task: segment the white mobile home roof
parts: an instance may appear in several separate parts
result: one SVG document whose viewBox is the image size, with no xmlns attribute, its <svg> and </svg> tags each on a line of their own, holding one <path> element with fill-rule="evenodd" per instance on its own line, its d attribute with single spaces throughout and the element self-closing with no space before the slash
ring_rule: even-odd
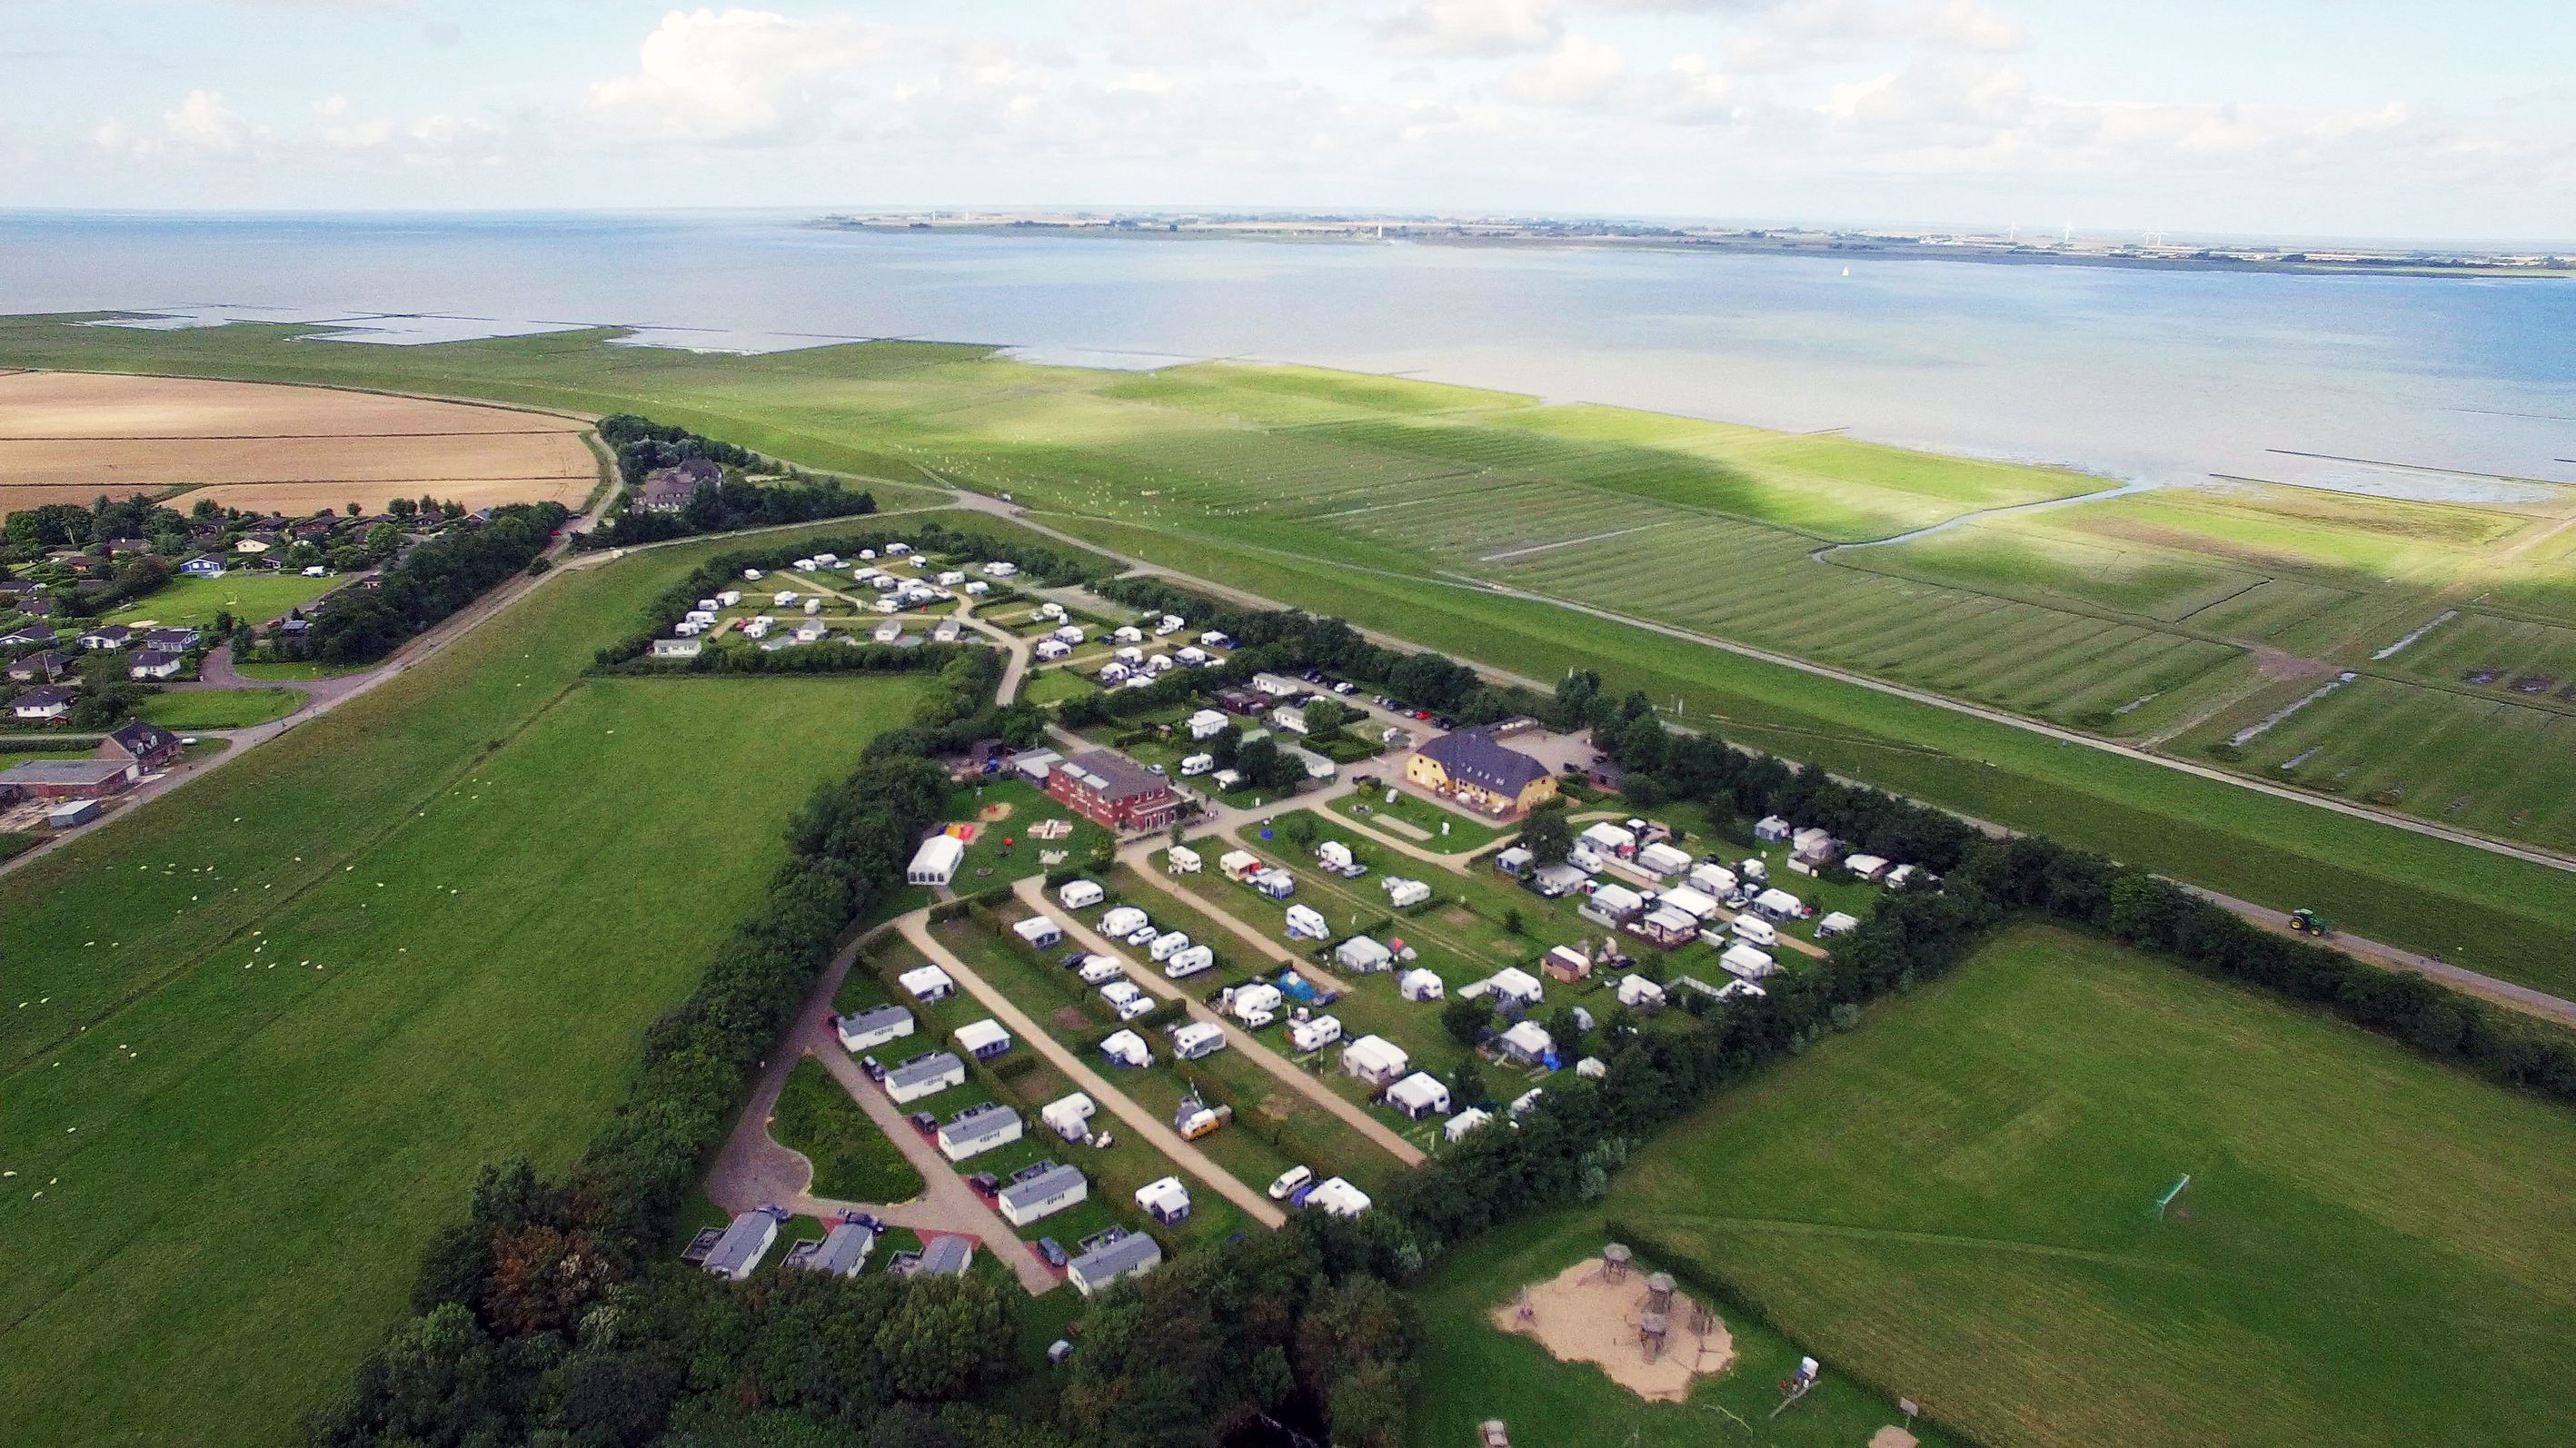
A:
<svg viewBox="0 0 2576 1448">
<path fill-rule="evenodd" d="M 1502 1033 L 1502 1040 L 1510 1047 L 1533 1060 L 1543 1057 L 1554 1048 L 1553 1039 L 1545 1029 L 1533 1021 L 1523 1020 Z"/>
<path fill-rule="evenodd" d="M 885 1084 L 890 1098 L 902 1103 L 933 1092 L 964 1079 L 963 1061 L 952 1053 L 941 1051 L 928 1054 L 892 1068 L 888 1073 Z"/>
<path fill-rule="evenodd" d="M 1057 1164 L 1046 1171 L 1003 1187 L 996 1198 L 1005 1218 L 1017 1225 L 1071 1205 L 1087 1194 L 1087 1180 L 1079 1169 L 1069 1165 Z M 1050 1200 L 1059 1197 L 1065 1200 L 1049 1205 Z"/>
<path fill-rule="evenodd" d="M 1046 946 L 1062 939 L 1062 928 L 1050 918 L 1042 916 L 1034 916 L 1014 924 L 1013 930 L 1021 938 L 1034 946 Z"/>
<path fill-rule="evenodd" d="M 1648 845 L 1637 852 L 1637 863 L 1643 868 L 1660 875 L 1673 875 L 1686 871 L 1692 863 L 1692 858 L 1687 852 L 1668 844 L 1657 843 Z"/>
<path fill-rule="evenodd" d="M 986 1019 L 968 1023 L 957 1028 L 953 1034 L 955 1042 L 971 1054 L 979 1054 L 988 1048 L 1010 1045 L 1011 1038 L 1007 1030 L 991 1019 Z"/>
<path fill-rule="evenodd" d="M 1443 1128 L 1444 1138 L 1454 1143 L 1469 1133 L 1491 1123 L 1491 1114 L 1481 1108 L 1470 1107 L 1450 1118 Z"/>
<path fill-rule="evenodd" d="M 1405 1071 L 1409 1063 L 1409 1056 L 1402 1048 L 1379 1036 L 1372 1034 L 1361 1037 L 1345 1048 L 1342 1058 L 1347 1069 L 1374 1076 L 1393 1076 Z"/>
<path fill-rule="evenodd" d="M 1427 1072 L 1417 1071 L 1394 1084 L 1387 1092 L 1387 1099 L 1390 1104 L 1411 1114 L 1423 1111 L 1446 1112 L 1450 1103 L 1450 1092 L 1446 1086 Z"/>
<path fill-rule="evenodd" d="M 900 974 L 898 980 L 903 989 L 918 998 L 953 990 L 954 982 L 940 967 L 926 964 Z"/>
<path fill-rule="evenodd" d="M 901 1006 L 883 1005 L 840 1016 L 835 1023 L 836 1031 L 846 1050 L 860 1051 L 913 1033 L 914 1021 L 911 1012 Z"/>
<path fill-rule="evenodd" d="M 1771 955 L 1750 945 L 1739 943 L 1727 948 L 1720 957 L 1720 966 L 1732 974 L 1749 979 L 1757 979 L 1775 972 L 1778 968 Z"/>
<path fill-rule="evenodd" d="M 1663 892 L 1659 898 L 1661 905 L 1687 913 L 1695 920 L 1705 920 L 1716 914 L 1721 906 L 1719 901 L 1693 887 L 1677 886 Z"/>
<path fill-rule="evenodd" d="M 1638 892 L 1616 883 L 1602 883 L 1593 893 L 1591 901 L 1595 908 L 1605 913 L 1620 914 L 1633 913 L 1643 907 L 1644 899 Z"/>
<path fill-rule="evenodd" d="M 1635 848 L 1635 836 L 1628 830 L 1605 821 L 1592 824 L 1583 831 L 1579 838 L 1605 850 L 1623 854 Z"/>
<path fill-rule="evenodd" d="M 764 1207 L 735 1216 L 707 1255 L 701 1266 L 710 1273 L 737 1281 L 747 1277 L 765 1256 L 777 1235 L 778 1217 L 771 1209 Z"/>
</svg>

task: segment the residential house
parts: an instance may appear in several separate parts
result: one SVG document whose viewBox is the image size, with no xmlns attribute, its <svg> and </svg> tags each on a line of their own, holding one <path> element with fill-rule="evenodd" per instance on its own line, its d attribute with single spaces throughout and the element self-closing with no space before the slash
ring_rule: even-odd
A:
<svg viewBox="0 0 2576 1448">
<path fill-rule="evenodd" d="M 69 656 L 53 650 L 44 650 L 17 660 L 7 671 L 10 681 L 18 683 L 48 683 L 60 678 L 71 671 L 73 662 Z"/>
<path fill-rule="evenodd" d="M 185 657 L 178 653 L 147 648 L 138 652 L 129 665 L 129 678 L 136 680 L 167 680 L 177 678 L 185 669 Z"/>
<path fill-rule="evenodd" d="M 1068 759 L 1048 773 L 1045 788 L 1052 798 L 1090 819 L 1114 830 L 1143 832 L 1163 829 L 1179 817 L 1184 803 L 1167 780 L 1108 750 L 1091 750 Z"/>
<path fill-rule="evenodd" d="M 13 699 L 10 706 L 12 717 L 20 721 L 55 722 L 67 717 L 76 693 L 70 686 L 54 685 L 27 691 Z"/>
<path fill-rule="evenodd" d="M 155 770 L 177 759 L 184 747 L 179 736 L 163 727 L 143 721 L 133 721 L 107 734 L 98 747 L 95 757 L 101 760 L 130 764 L 140 773 Z"/>
<path fill-rule="evenodd" d="M 57 631 L 48 624 L 28 624 L 0 636 L 0 649 L 7 649 L 40 645 L 53 645 L 58 639 Z"/>
<path fill-rule="evenodd" d="M 78 635 L 77 642 L 84 648 L 106 651 L 122 650 L 134 637 L 136 632 L 126 625 L 100 625 Z"/>
<path fill-rule="evenodd" d="M 198 629 L 187 627 L 161 627 L 148 630 L 143 640 L 146 647 L 176 653 L 183 653 L 197 647 L 202 637 Z"/>
</svg>

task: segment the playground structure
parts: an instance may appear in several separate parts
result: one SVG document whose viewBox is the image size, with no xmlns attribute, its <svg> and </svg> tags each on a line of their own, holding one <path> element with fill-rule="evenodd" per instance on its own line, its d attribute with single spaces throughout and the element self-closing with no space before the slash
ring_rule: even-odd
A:
<svg viewBox="0 0 2576 1448">
<path fill-rule="evenodd" d="M 1636 1279 L 1634 1257 L 1623 1244 L 1612 1243 L 1598 1258 L 1577 1262 L 1549 1280 L 1524 1287 L 1511 1302 L 1496 1308 L 1491 1319 L 1498 1329 L 1533 1338 L 1557 1360 L 1596 1363 L 1612 1381 L 1650 1401 L 1682 1401 L 1697 1377 L 1726 1370 L 1735 1356 L 1730 1332 L 1710 1308 L 1679 1293 L 1673 1277 L 1658 1271 Z"/>
</svg>

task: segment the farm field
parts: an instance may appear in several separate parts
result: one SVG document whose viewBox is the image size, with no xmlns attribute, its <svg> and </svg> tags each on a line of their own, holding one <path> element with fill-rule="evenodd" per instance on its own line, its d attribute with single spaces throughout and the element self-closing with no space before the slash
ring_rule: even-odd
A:
<svg viewBox="0 0 2576 1448">
<path fill-rule="evenodd" d="M 50 1443 L 126 1441 L 138 1421 L 207 1444 L 279 1442 L 401 1307 L 423 1242 L 456 1214 L 481 1163 L 517 1151 L 548 1167 L 568 1160 L 621 1089 L 638 1030 L 694 980 L 720 936 L 751 904 L 777 855 L 780 825 L 809 786 L 853 764 L 870 733 L 904 719 L 916 692 L 909 680 L 579 680 L 592 652 L 708 550 L 694 544 L 556 578 L 406 674 L 167 798 L 128 812 L 17 874 L 0 898 L 8 986 L 31 1006 L 0 1021 L 0 1085 L 13 1104 L 0 1126 L 0 1156 L 17 1174 L 0 1210 L 14 1268 L 0 1297 L 0 1381 L 19 1427 Z M 708 770 L 740 776 L 725 811 L 702 808 Z"/>
<path fill-rule="evenodd" d="M 404 349 L 298 347 L 267 326 L 124 334 L 16 318 L 0 322 L 0 357 L 13 362 L 355 383 L 594 411 L 625 405 L 806 462 L 892 480 L 951 479 L 1015 495 L 1067 531 L 1472 658 L 1546 677 L 1569 666 L 1602 667 L 1615 687 L 1682 699 L 1689 722 L 2004 824 L 2039 829 L 2280 908 L 2317 906 L 2361 932 L 2535 984 L 2576 984 L 2563 944 L 2576 923 L 2576 883 L 2561 874 L 2219 786 L 1758 661 L 1692 648 L 1617 622 L 1477 592 L 1470 580 L 1560 570 L 1569 557 L 1666 548 L 1668 578 L 1599 606 L 1652 617 L 1686 616 L 1862 668 L 1917 668 L 1916 682 L 2084 726 L 2154 738 L 2231 708 L 2309 611 L 2298 590 L 2376 584 L 2352 566 L 2377 566 L 2394 579 L 2350 631 L 2367 654 L 2438 612 L 2405 553 L 2413 516 L 2333 497 L 2332 541 L 2306 541 L 2265 495 L 2248 504 L 2134 495 L 2011 519 L 2015 529 L 2100 509 L 2108 527 L 2206 553 L 2196 567 L 2271 567 L 2275 555 L 2343 574 L 2279 576 L 2178 625 L 2062 597 L 2047 603 L 1895 575 L 1858 561 L 1902 549 L 1845 550 L 1820 566 L 1805 555 L 1835 540 L 1701 484 L 1655 474 L 1687 450 L 1619 440 L 1626 430 L 1706 425 L 1567 409 L 1393 379 L 1273 377 L 1261 368 L 1185 369 L 1189 405 L 1124 395 L 1152 379 L 1015 362 L 976 348 L 886 343 L 736 359 L 604 347 L 598 332 Z M 1993 502 L 2073 494 L 2092 480 L 2066 474 L 1898 454 L 1865 458 L 1798 439 L 1797 468 L 1865 483 L 1891 469 L 1954 515 Z M 2444 505 L 2476 526 L 2439 525 L 2447 548 L 2477 550 L 2490 513 L 2545 528 L 2526 511 Z M 1553 463 L 1568 433 L 1590 428 L 1634 465 Z M 2510 534 L 2503 550 L 2525 546 L 2532 577 L 2565 563 L 2570 535 Z M 1321 413 L 1398 427 L 1406 448 L 1329 433 Z M 1882 538 L 1928 516 L 1912 503 L 1844 533 Z M 2450 818 L 2511 818 L 2522 806 L 2490 793 Z M 1467 535 L 1497 516 L 1520 529 L 1499 542 Z M 1257 423 L 1284 406 L 1321 427 Z M 1470 454 L 1525 443 L 1538 461 Z M 2182 737 L 2173 752 L 2220 764 Z M 1725 568 L 1701 566 L 1723 539 Z"/>
<path fill-rule="evenodd" d="M 193 379 L 28 372 L 0 377 L 0 512 L 47 502 L 85 503 L 99 494 L 161 493 L 185 487 L 172 504 L 184 511 L 202 497 L 230 507 L 300 515 L 353 503 L 373 512 L 395 497 L 437 496 L 471 507 L 549 499 L 577 506 L 599 481 L 599 463 L 581 438 L 587 424 L 561 416 L 462 403 Z"/>
<path fill-rule="evenodd" d="M 1984 1443 L 2310 1444 L 2324 1421 L 2351 1443 L 2563 1441 L 2576 1421 L 2552 1380 L 2576 1337 L 2576 1116 L 2438 1068 L 2400 1047 L 2085 936 L 2022 925 L 1939 983 L 1883 1005 L 1859 1028 L 1720 1098 L 1658 1139 L 1615 1183 L 1599 1215 L 1623 1223 L 1642 1253 L 1681 1254 L 1843 1374 L 1926 1399 L 1943 1421 Z M 2192 1181 L 2160 1221 L 2153 1204 L 2185 1173 Z"/>
<path fill-rule="evenodd" d="M 239 570 L 218 578 L 175 578 L 158 590 L 105 617 L 107 623 L 211 629 L 221 612 L 254 624 L 265 623 L 347 581 L 339 578 L 305 578 L 298 574 L 270 577 Z"/>
</svg>

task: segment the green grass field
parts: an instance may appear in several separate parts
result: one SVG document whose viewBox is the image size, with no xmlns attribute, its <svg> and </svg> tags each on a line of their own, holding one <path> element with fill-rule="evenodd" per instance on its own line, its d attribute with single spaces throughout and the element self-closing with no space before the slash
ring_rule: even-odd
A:
<svg viewBox="0 0 2576 1448">
<path fill-rule="evenodd" d="M 925 1187 L 920 1173 L 829 1072 L 809 1058 L 794 1066 L 777 1102 L 770 1130 L 776 1141 L 805 1155 L 815 1168 L 810 1190 L 814 1195 L 850 1201 L 886 1204 L 905 1202 L 917 1197 Z"/>
<path fill-rule="evenodd" d="M 146 700 L 136 709 L 136 717 L 178 731 L 238 728 L 263 723 L 287 715 L 303 704 L 303 691 L 283 688 L 254 688 L 157 693 Z"/>
<path fill-rule="evenodd" d="M 1917 547 L 1811 552 L 1996 505 L 2076 495 L 2098 481 L 2058 470 L 2013 467 L 1605 409 L 1535 407 L 1528 399 L 1384 379 L 1215 366 L 1150 377 L 1033 365 L 975 349 L 900 342 L 736 359 L 607 347 L 594 332 L 397 350 L 294 346 L 268 326 L 134 334 L 21 318 L 0 322 L 0 361 L 369 385 L 594 411 L 626 405 L 798 459 L 910 483 L 932 476 L 1014 494 L 1052 524 L 1159 561 L 1539 677 L 1592 666 L 1737 739 L 2012 826 L 2039 829 L 2280 908 L 2320 907 L 2362 932 L 2545 987 L 2575 990 L 2576 879 L 2250 794 L 1560 609 L 1477 591 L 1488 578 L 1825 660 L 2071 724 L 2149 738 L 2220 709 L 2219 729 L 2264 708 L 2255 659 L 2365 656 L 2433 616 L 2448 578 L 2541 609 L 2572 545 L 2535 511 L 2390 503 L 2289 488 L 2135 495 L 1996 520 L 1985 551 L 1938 579 L 1889 571 L 1883 561 Z M 2543 837 L 2555 818 L 2519 780 L 2442 752 L 2391 746 L 2371 790 L 2436 819 Z M 2488 700 L 2421 688 L 2424 717 L 2467 735 Z M 2333 773 L 2250 758 L 2230 767 L 2311 784 Z M 2035 529 L 2072 542 L 2004 557 Z M 2066 562 L 2135 553 L 2134 569 Z M 2560 749 L 2554 729 L 2529 734 L 2540 752 Z M 2171 747 L 2210 759 L 2189 732 Z M 2515 696 L 2513 708 L 2576 710 Z M 2249 585 L 2220 597 L 2232 569 Z"/>
<path fill-rule="evenodd" d="M 1928 1400 L 1943 1419 L 1986 1444 L 2230 1444 L 2559 1442 L 2576 1432 L 2576 1408 L 2557 1387 L 2576 1329 L 2576 1116 L 2447 1072 L 2396 1046 L 2086 937 L 2018 926 L 1945 981 L 1878 1007 L 1863 1026 L 1722 1097 L 1643 1148 L 1600 1212 L 1693 1262 L 1841 1372 Z M 2186 1172 L 2192 1182 L 2161 1221 L 2152 1204 Z"/>
<path fill-rule="evenodd" d="M 211 629 L 219 613 L 230 613 L 235 619 L 255 624 L 266 622 L 347 581 L 342 578 L 307 578 L 291 573 L 280 576 L 262 575 L 243 570 L 218 578 L 176 578 L 153 593 L 107 616 L 106 622 Z"/>
<path fill-rule="evenodd" d="M 211 1444 L 281 1442 L 401 1308 L 423 1242 L 456 1215 L 478 1165 L 513 1151 L 562 1165 L 619 1095 L 642 1026 L 689 986 L 778 859 L 780 825 L 811 784 L 849 768 L 870 734 L 906 716 L 916 688 L 902 676 L 852 680 L 582 680 L 591 653 L 709 548 L 695 544 L 556 579 L 395 681 L 32 864 L 0 899 L 10 993 L 29 1004 L 0 1018 L 0 1160 L 13 1172 L 0 1214 L 11 1270 L 0 1292 L 0 1383 L 19 1435 L 44 1443 L 128 1442 L 144 1422 L 159 1436 Z"/>
</svg>

